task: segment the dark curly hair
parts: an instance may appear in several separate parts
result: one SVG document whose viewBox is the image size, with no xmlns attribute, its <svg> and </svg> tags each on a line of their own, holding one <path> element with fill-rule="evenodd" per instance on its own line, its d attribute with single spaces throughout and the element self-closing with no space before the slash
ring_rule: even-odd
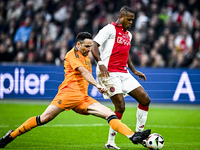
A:
<svg viewBox="0 0 200 150">
<path fill-rule="evenodd" d="M 82 43 L 85 39 L 92 39 L 92 35 L 88 32 L 80 32 L 76 37 L 75 43 L 76 42 L 77 43 L 78 42 Z"/>
</svg>

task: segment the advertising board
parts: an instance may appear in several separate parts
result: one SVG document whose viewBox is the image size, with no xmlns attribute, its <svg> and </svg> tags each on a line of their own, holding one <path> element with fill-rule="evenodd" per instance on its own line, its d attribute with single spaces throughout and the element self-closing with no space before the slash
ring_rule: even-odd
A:
<svg viewBox="0 0 200 150">
<path fill-rule="evenodd" d="M 62 82 L 64 78 L 64 70 L 63 66 L 43 65 L 0 65 L 0 99 L 42 99 L 53 99 L 57 92 L 59 86 Z M 180 69 L 158 68 L 135 68 L 137 69 L 145 74 L 147 78 L 147 81 L 139 81 L 149 95 L 153 103 L 183 103 L 200 104 L 200 70 L 192 69 Z M 108 100 L 104 100 L 101 94 L 97 90 L 96 88 L 90 85 L 88 91 L 89 95 L 100 101 L 110 101 Z M 127 101 L 136 101 L 129 96 L 124 99 Z M 93 66 L 93 74 L 96 79 L 95 70 L 96 66 Z M 138 81 L 138 77 L 134 75 L 134 76 Z"/>
</svg>

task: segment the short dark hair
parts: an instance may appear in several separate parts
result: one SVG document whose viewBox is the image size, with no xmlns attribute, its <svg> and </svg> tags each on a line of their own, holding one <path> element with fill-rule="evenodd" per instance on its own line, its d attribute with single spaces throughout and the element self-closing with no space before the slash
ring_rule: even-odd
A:
<svg viewBox="0 0 200 150">
<path fill-rule="evenodd" d="M 119 14 L 121 16 L 127 15 L 128 12 L 133 13 L 135 12 L 131 9 L 131 8 L 127 6 L 124 6 L 120 9 Z"/>
<path fill-rule="evenodd" d="M 88 32 L 80 32 L 76 37 L 75 42 L 78 43 L 76 42 L 81 42 L 85 40 L 86 39 L 92 39 L 92 35 Z"/>
</svg>

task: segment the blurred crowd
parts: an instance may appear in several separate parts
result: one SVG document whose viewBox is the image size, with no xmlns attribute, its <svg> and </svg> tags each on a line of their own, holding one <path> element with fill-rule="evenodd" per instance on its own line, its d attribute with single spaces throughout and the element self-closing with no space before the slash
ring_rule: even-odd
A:
<svg viewBox="0 0 200 150">
<path fill-rule="evenodd" d="M 62 65 L 66 53 L 73 47 L 74 39 L 79 32 L 83 31 L 87 31 L 91 33 L 95 36 L 101 28 L 107 24 L 117 20 L 119 10 L 122 6 L 126 5 L 132 8 L 135 13 L 135 19 L 130 31 L 133 35 L 132 44 L 130 51 L 131 58 L 135 66 L 146 67 L 167 67 L 178 68 L 182 67 L 191 68 L 200 68 L 200 12 L 199 8 L 200 4 L 200 0 L 0 0 L 0 62 L 29 63 L 36 63 Z M 91 54 L 90 56 L 92 63 L 96 63 Z"/>
</svg>

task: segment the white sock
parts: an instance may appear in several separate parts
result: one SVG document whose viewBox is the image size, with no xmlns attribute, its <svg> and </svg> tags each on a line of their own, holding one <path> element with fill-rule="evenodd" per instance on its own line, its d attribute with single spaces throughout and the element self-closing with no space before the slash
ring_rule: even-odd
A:
<svg viewBox="0 0 200 150">
<path fill-rule="evenodd" d="M 117 133 L 117 132 L 110 127 L 109 132 L 108 141 L 106 142 L 111 143 L 115 143 L 115 137 Z"/>
<path fill-rule="evenodd" d="M 144 129 L 145 124 L 147 119 L 148 111 L 143 110 L 139 108 L 137 110 L 137 119 L 136 128 L 136 132 L 141 131 L 145 130 Z"/>
<path fill-rule="evenodd" d="M 117 132 L 110 127 L 109 132 L 109 134 L 107 143 L 112 144 L 116 143 L 115 142 L 115 137 L 117 133 Z M 119 113 L 115 111 L 114 111 L 114 112 L 119 120 L 121 121 L 122 115 L 124 115 Z"/>
</svg>

